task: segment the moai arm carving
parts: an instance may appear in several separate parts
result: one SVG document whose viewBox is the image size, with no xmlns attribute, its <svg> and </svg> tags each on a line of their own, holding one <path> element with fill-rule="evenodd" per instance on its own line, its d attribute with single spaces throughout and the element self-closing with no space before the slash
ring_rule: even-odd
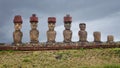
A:
<svg viewBox="0 0 120 68">
<path fill-rule="evenodd" d="M 56 37 L 56 30 L 55 32 L 54 35 L 55 33 L 54 38 L 54 42 L 57 42 L 55 41 Z"/>
<path fill-rule="evenodd" d="M 56 35 L 56 31 L 47 31 L 47 39 L 48 41 L 46 42 L 54 43 L 55 41 Z"/>
<path fill-rule="evenodd" d="M 37 30 L 30 30 L 30 38 L 32 43 L 35 43 L 39 42 L 38 39 L 39 35 L 39 31 Z"/>
<path fill-rule="evenodd" d="M 22 43 L 22 39 L 23 33 L 20 31 L 14 31 L 13 33 L 14 41 L 16 44 L 19 43 L 17 44 Z"/>
<path fill-rule="evenodd" d="M 72 38 L 72 31 L 70 29 L 70 42 Z"/>
<path fill-rule="evenodd" d="M 71 42 L 72 35 L 72 31 L 70 30 L 64 30 L 63 33 L 64 38 L 64 42 Z"/>
<path fill-rule="evenodd" d="M 85 31 L 79 31 L 79 41 L 82 42 L 87 42 L 87 32 Z"/>
</svg>

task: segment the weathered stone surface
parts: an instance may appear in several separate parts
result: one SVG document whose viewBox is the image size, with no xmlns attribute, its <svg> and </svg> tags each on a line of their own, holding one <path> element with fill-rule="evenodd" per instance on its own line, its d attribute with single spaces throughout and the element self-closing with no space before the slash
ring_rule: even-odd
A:
<svg viewBox="0 0 120 68">
<path fill-rule="evenodd" d="M 101 33 L 97 31 L 93 33 L 94 38 L 94 42 L 99 42 L 97 43 L 101 42 Z"/>
<path fill-rule="evenodd" d="M 114 41 L 114 36 L 112 35 L 108 35 L 107 38 L 107 43 L 113 43 Z"/>
<path fill-rule="evenodd" d="M 48 23 L 56 23 L 56 18 L 54 17 L 48 17 Z"/>
<path fill-rule="evenodd" d="M 55 42 L 56 35 L 56 31 L 49 31 L 48 29 L 47 34 L 47 42 L 50 43 L 55 43 L 56 41 Z"/>
<path fill-rule="evenodd" d="M 39 43 L 39 39 L 38 41 L 39 35 L 39 31 L 37 29 L 34 29 L 30 30 L 30 39 L 31 43 Z"/>
<path fill-rule="evenodd" d="M 14 22 L 13 20 L 14 24 L 14 27 L 15 31 L 13 33 L 13 40 L 14 42 L 13 41 L 14 45 L 21 45 L 22 43 L 22 38 L 23 34 L 20 29 L 22 28 L 22 19 L 20 15 L 18 15 L 14 17 Z"/>
<path fill-rule="evenodd" d="M 86 27 L 86 24 L 84 23 L 80 23 L 79 26 L 80 30 L 81 30 L 85 31 Z"/>
<path fill-rule="evenodd" d="M 64 18 L 64 23 L 69 23 L 67 22 L 71 23 L 72 21 L 72 16 L 71 18 L 69 14 L 67 14 Z"/>
<path fill-rule="evenodd" d="M 39 39 L 39 31 L 37 29 L 37 25 L 38 19 L 34 13 L 31 18 L 30 16 L 31 29 L 30 32 L 30 43 L 34 44 L 38 44 L 39 42 L 38 37 Z"/>
<path fill-rule="evenodd" d="M 72 31 L 70 30 L 64 30 L 63 32 L 64 38 L 64 42 L 68 43 L 71 42 L 72 36 Z"/>
<path fill-rule="evenodd" d="M 79 37 L 79 41 L 82 42 L 87 42 L 87 31 L 85 31 L 86 28 L 86 24 L 84 23 L 80 23 L 79 25 L 80 31 L 78 33 Z"/>
<path fill-rule="evenodd" d="M 64 18 L 64 24 L 65 30 L 63 31 L 64 41 L 62 41 L 68 43 L 71 42 L 72 35 L 72 31 L 70 29 L 71 27 L 72 17 L 69 16 L 71 15 L 66 15 Z"/>
<path fill-rule="evenodd" d="M 13 22 L 16 23 L 22 23 L 22 17 L 20 15 L 16 15 L 14 18 Z"/>
<path fill-rule="evenodd" d="M 14 44 L 16 45 L 18 45 L 22 44 L 22 39 L 23 33 L 19 30 L 17 30 L 13 32 Z"/>
<path fill-rule="evenodd" d="M 87 42 L 87 32 L 85 31 L 79 31 L 79 41 L 82 42 Z"/>
<path fill-rule="evenodd" d="M 36 17 L 36 14 L 32 14 L 32 17 L 31 15 L 30 20 L 31 24 L 33 22 L 38 23 L 38 17 Z"/>
<path fill-rule="evenodd" d="M 48 20 L 48 26 L 49 30 L 47 32 L 47 43 L 55 43 L 56 41 L 55 42 L 56 36 L 56 31 L 54 31 L 56 20 L 56 18 L 54 17 L 49 17 Z"/>
<path fill-rule="evenodd" d="M 14 23 L 14 27 L 15 31 L 18 30 L 20 30 L 22 27 L 22 23 Z"/>
</svg>

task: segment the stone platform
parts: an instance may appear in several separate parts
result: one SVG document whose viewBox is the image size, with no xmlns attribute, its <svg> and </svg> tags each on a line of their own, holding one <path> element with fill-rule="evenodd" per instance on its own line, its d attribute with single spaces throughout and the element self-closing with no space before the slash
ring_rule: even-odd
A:
<svg viewBox="0 0 120 68">
<path fill-rule="evenodd" d="M 32 44 L 23 44 L 19 46 L 11 45 L 13 44 L 9 45 L 0 45 L 0 50 L 8 50 L 23 51 L 37 51 L 52 50 L 61 50 L 76 49 L 86 49 L 101 48 L 120 48 L 120 44 L 112 44 L 100 43 L 102 44 L 88 43 L 87 45 L 82 43 L 74 43 L 76 42 L 68 43 L 61 43 L 57 42 L 59 43 L 46 43 Z"/>
</svg>

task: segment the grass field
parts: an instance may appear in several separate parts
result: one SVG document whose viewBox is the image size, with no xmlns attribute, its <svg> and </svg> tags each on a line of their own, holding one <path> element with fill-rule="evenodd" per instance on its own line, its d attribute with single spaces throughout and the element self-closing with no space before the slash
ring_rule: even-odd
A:
<svg viewBox="0 0 120 68">
<path fill-rule="evenodd" d="M 109 49 L 87 49 L 71 50 L 66 50 L 50 51 L 0 51 L 0 68 L 120 68 L 120 48 L 111 48 Z"/>
</svg>

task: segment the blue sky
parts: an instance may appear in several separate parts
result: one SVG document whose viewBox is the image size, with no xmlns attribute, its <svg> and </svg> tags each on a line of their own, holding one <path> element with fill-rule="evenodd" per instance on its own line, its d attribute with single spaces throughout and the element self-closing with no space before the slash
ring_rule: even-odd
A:
<svg viewBox="0 0 120 68">
<path fill-rule="evenodd" d="M 33 14 L 35 13 L 38 16 L 39 20 L 38 29 L 40 33 L 40 34 L 39 38 L 40 42 L 46 42 L 46 32 L 48 29 L 47 17 L 53 16 L 57 18 L 56 26 L 55 29 L 57 33 L 56 40 L 57 41 L 62 42 L 63 40 L 63 33 L 64 27 L 63 18 L 66 14 L 70 14 L 71 15 L 73 20 L 72 24 L 71 29 L 73 32 L 72 40 L 74 41 L 78 41 L 79 39 L 78 35 L 79 27 L 79 23 L 86 23 L 86 30 L 88 33 L 88 41 L 93 41 L 93 32 L 96 31 L 100 31 L 101 33 L 101 39 L 102 41 L 106 41 L 107 39 L 107 35 L 114 35 L 115 42 L 116 41 L 120 41 L 120 4 L 120 0 L 28 0 L 0 0 L 0 42 L 7 43 L 12 43 L 13 41 L 13 34 L 14 28 L 13 19 L 15 15 L 21 15 L 23 20 L 22 28 L 23 36 L 23 42 L 29 42 L 29 32 L 31 28 L 30 29 L 29 17 Z"/>
</svg>

